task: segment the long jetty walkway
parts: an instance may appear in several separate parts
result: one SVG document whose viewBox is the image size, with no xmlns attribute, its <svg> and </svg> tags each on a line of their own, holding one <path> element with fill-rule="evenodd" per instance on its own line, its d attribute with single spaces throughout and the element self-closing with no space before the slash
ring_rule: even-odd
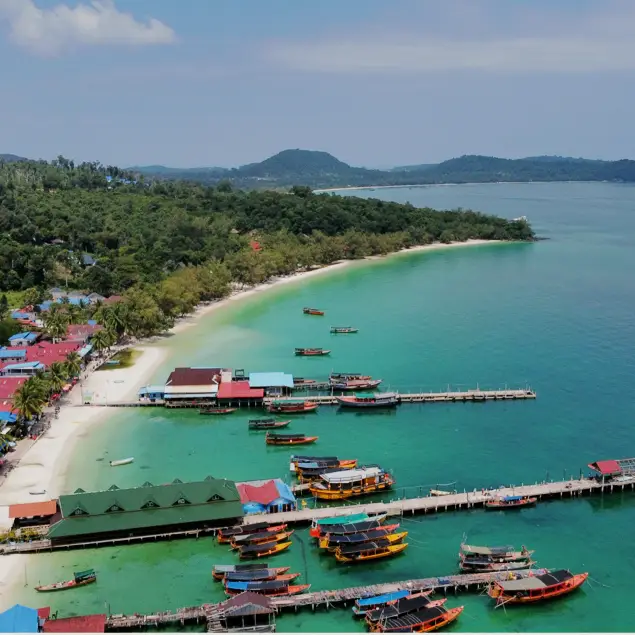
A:
<svg viewBox="0 0 635 635">
<path fill-rule="evenodd" d="M 354 601 L 358 599 L 404 590 L 415 592 L 426 590 L 433 590 L 447 595 L 449 591 L 455 594 L 466 591 L 477 591 L 487 587 L 492 581 L 508 578 L 509 572 L 484 573 L 452 575 L 442 577 L 434 577 L 339 589 L 313 592 L 283 598 L 271 598 L 271 604 L 278 611 L 310 607 L 314 609 L 322 607 L 327 608 Z M 223 602 L 216 604 L 208 604 L 152 614 L 112 615 L 106 618 L 106 630 L 128 630 L 207 621 L 207 632 L 217 632 L 222 630 Z M 526 577 L 547 571 L 543 569 L 534 571 L 525 570 L 513 572 L 518 577 Z"/>
</svg>

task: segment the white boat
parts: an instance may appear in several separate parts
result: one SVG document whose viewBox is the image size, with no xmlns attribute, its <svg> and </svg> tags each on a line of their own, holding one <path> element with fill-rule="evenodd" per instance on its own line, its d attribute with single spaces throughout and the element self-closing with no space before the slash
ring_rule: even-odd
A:
<svg viewBox="0 0 635 635">
<path fill-rule="evenodd" d="M 34 491 L 29 491 L 29 494 L 32 495 L 42 495 L 46 494 L 46 490 L 32 490 Z"/>
<path fill-rule="evenodd" d="M 123 459 L 120 460 L 110 461 L 110 465 L 111 467 L 124 465 L 132 463 L 134 461 L 134 457 L 131 457 Z"/>
</svg>

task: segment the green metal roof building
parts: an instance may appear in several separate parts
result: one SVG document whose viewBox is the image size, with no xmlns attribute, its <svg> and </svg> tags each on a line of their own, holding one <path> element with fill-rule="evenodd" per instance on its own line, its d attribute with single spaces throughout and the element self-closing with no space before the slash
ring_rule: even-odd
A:
<svg viewBox="0 0 635 635">
<path fill-rule="evenodd" d="M 244 515 L 238 491 L 233 481 L 208 477 L 203 481 L 186 483 L 176 480 L 169 484 L 157 486 L 147 482 L 139 488 L 121 489 L 114 485 L 106 491 L 85 492 L 81 489 L 72 494 L 60 496 L 59 502 L 62 518 L 50 527 L 47 537 L 54 542 L 70 542 L 122 535 L 137 535 L 226 525 Z"/>
</svg>

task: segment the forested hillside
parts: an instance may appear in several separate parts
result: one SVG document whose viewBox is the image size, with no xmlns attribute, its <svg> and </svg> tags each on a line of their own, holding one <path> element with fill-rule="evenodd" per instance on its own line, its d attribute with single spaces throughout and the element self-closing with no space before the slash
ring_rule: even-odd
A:
<svg viewBox="0 0 635 635">
<path fill-rule="evenodd" d="M 141 334 L 166 325 L 175 317 L 192 309 L 199 301 L 222 297 L 228 293 L 232 284 L 256 284 L 274 276 L 343 259 L 388 253 L 405 247 L 437 241 L 462 241 L 472 238 L 499 239 L 530 239 L 534 236 L 528 224 L 467 211 L 437 211 L 376 200 L 312 193 L 308 187 L 295 187 L 288 193 L 269 191 L 235 191 L 227 181 L 213 187 L 193 183 L 160 181 L 145 183 L 125 171 L 93 163 L 77 166 L 61 157 L 53 163 L 11 163 L 0 166 L 0 292 L 28 290 L 33 302 L 46 298 L 45 290 L 56 285 L 105 295 L 123 294 L 136 313 L 147 313 L 150 326 L 136 329 Z"/>
</svg>

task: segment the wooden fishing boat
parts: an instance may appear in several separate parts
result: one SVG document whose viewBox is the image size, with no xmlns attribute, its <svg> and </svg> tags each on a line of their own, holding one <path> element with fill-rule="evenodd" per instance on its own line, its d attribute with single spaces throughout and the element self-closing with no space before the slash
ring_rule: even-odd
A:
<svg viewBox="0 0 635 635">
<path fill-rule="evenodd" d="M 434 606 L 429 608 L 425 608 L 417 612 L 379 622 L 374 623 L 371 628 L 371 632 L 417 632 L 419 633 L 430 632 L 441 629 L 458 618 L 464 608 L 463 606 L 447 609 L 443 606 Z"/>
<path fill-rule="evenodd" d="M 433 593 L 433 590 L 428 590 L 417 593 L 408 595 L 395 601 L 389 602 L 365 612 L 366 623 L 371 626 L 376 622 L 385 620 L 416 612 L 428 607 L 432 604 L 441 606 L 446 600 L 445 598 L 439 601 L 431 602 L 428 597 Z"/>
<path fill-rule="evenodd" d="M 486 561 L 470 560 L 463 560 L 459 566 L 461 571 L 468 573 L 493 572 L 510 571 L 526 569 L 533 566 L 537 563 L 533 560 L 529 560 L 510 562 L 504 562 L 498 563 Z"/>
<path fill-rule="evenodd" d="M 528 559 L 535 552 L 532 550 L 527 550 L 525 546 L 521 546 L 521 550 L 517 550 L 514 546 L 509 545 L 503 546 L 476 546 L 463 543 L 460 546 L 459 559 L 469 559 L 473 558 L 480 559 L 488 559 L 493 562 L 511 562 L 511 561 Z"/>
<path fill-rule="evenodd" d="M 322 316 L 326 313 L 322 310 L 306 307 L 304 308 L 303 309 L 303 313 L 309 315 Z"/>
<path fill-rule="evenodd" d="M 278 542 L 282 542 L 288 539 L 293 534 L 294 530 L 287 531 L 278 533 L 264 532 L 260 534 L 254 534 L 235 537 L 230 543 L 230 545 L 234 550 L 246 545 L 255 545 L 272 542 L 273 541 Z"/>
<path fill-rule="evenodd" d="M 390 489 L 394 483 L 393 477 L 387 472 L 378 466 L 373 466 L 360 469 L 345 470 L 329 474 L 322 474 L 320 481 L 310 484 L 310 491 L 313 496 L 321 500 L 341 500 L 368 494 L 376 493 Z"/>
<path fill-rule="evenodd" d="M 296 475 L 300 480 L 318 480 L 321 474 L 326 473 L 331 473 L 335 471 L 349 470 L 357 467 L 357 460 L 351 460 L 349 461 L 337 461 L 330 463 L 324 462 L 304 463 L 297 464 Z"/>
<path fill-rule="evenodd" d="M 308 401 L 275 401 L 266 406 L 267 411 L 273 413 L 282 413 L 286 414 L 314 412 L 318 408 L 318 404 Z"/>
<path fill-rule="evenodd" d="M 379 379 L 375 380 L 351 380 L 336 382 L 331 382 L 330 386 L 333 390 L 346 391 L 357 391 L 372 390 L 378 387 L 382 383 L 383 379 Z"/>
<path fill-rule="evenodd" d="M 248 564 L 226 565 L 215 565 L 212 570 L 212 575 L 215 580 L 219 581 L 223 580 L 228 573 L 233 573 L 264 570 L 266 569 L 270 569 L 266 563 L 259 563 L 257 564 Z M 286 573 L 290 567 L 277 567 L 270 570 L 276 571 L 278 575 Z"/>
<path fill-rule="evenodd" d="M 301 575 L 299 573 L 287 574 L 286 572 L 290 567 L 285 568 L 259 569 L 244 571 L 226 572 L 223 579 L 228 582 L 249 582 L 273 580 L 277 580 L 292 581 Z M 285 573 L 279 573 L 279 569 L 284 569 Z"/>
<path fill-rule="evenodd" d="M 341 471 L 341 467 L 336 467 L 334 468 L 321 468 L 313 470 L 305 470 L 297 473 L 297 478 L 301 484 L 309 484 L 320 480 L 323 474 L 329 474 Z"/>
<path fill-rule="evenodd" d="M 356 600 L 352 609 L 353 612 L 356 616 L 361 617 L 372 611 L 406 598 L 410 595 L 410 591 L 406 590 L 401 590 L 385 594 L 365 598 L 361 598 Z"/>
<path fill-rule="evenodd" d="M 309 460 L 311 457 L 291 457 L 290 470 L 300 475 L 306 471 L 324 469 L 328 469 L 332 467 L 338 467 L 343 470 L 356 468 L 357 464 L 357 459 L 340 459 L 337 457 L 313 457 Z"/>
<path fill-rule="evenodd" d="M 294 434 L 276 434 L 267 432 L 266 437 L 266 445 L 294 445 L 311 444 L 318 440 L 319 437 L 315 436 L 308 436 L 302 433 Z"/>
<path fill-rule="evenodd" d="M 408 543 L 391 544 L 383 539 L 374 542 L 366 543 L 359 545 L 350 545 L 338 548 L 335 552 L 336 560 L 342 563 L 352 563 L 363 562 L 381 558 L 390 557 L 399 554 L 407 548 Z"/>
<path fill-rule="evenodd" d="M 537 502 L 537 497 L 525 496 L 520 495 L 518 496 L 505 496 L 493 499 L 485 502 L 485 508 L 490 510 L 509 509 L 517 509 L 535 505 Z"/>
<path fill-rule="evenodd" d="M 291 420 L 282 421 L 278 421 L 274 419 L 258 419 L 256 420 L 250 420 L 248 426 L 249 424 L 249 429 L 256 430 L 261 430 L 282 428 L 288 426 Z"/>
<path fill-rule="evenodd" d="M 324 356 L 330 354 L 331 350 L 327 349 L 319 348 L 295 348 L 295 356 Z"/>
<path fill-rule="evenodd" d="M 318 382 L 314 379 L 304 378 L 294 377 L 294 387 L 297 387 L 310 386 L 317 383 Z"/>
<path fill-rule="evenodd" d="M 134 461 L 134 457 L 125 458 L 125 459 L 110 461 L 110 467 L 119 466 L 130 464 Z"/>
<path fill-rule="evenodd" d="M 491 598 L 496 600 L 496 605 L 539 602 L 555 598 L 569 593 L 580 587 L 588 579 L 588 573 L 573 574 L 567 570 L 556 570 L 550 572 L 514 580 L 501 580 L 492 582 L 488 590 L 488 594 Z"/>
<path fill-rule="evenodd" d="M 373 378 L 369 375 L 365 375 L 357 373 L 338 373 L 332 372 L 329 377 L 329 382 L 338 381 L 361 380 L 370 380 Z"/>
<path fill-rule="evenodd" d="M 92 569 L 74 573 L 74 576 L 72 580 L 63 581 L 46 585 L 36 586 L 35 590 L 39 592 L 52 592 L 66 590 L 90 584 L 96 582 L 97 578 L 95 571 Z"/>
<path fill-rule="evenodd" d="M 218 531 L 217 539 L 220 544 L 229 543 L 231 539 L 235 536 L 243 534 L 254 534 L 262 531 L 266 531 L 274 533 L 278 533 L 286 529 L 287 525 L 283 524 L 272 525 L 269 523 L 254 523 L 253 524 L 223 528 Z"/>
<path fill-rule="evenodd" d="M 254 559 L 277 554 L 289 548 L 292 543 L 288 541 L 280 543 L 273 542 L 263 543 L 255 545 L 247 545 L 239 549 L 239 554 L 241 559 Z"/>
<path fill-rule="evenodd" d="M 357 333 L 359 329 L 358 328 L 350 327 L 337 327 L 331 326 L 330 331 L 333 334 L 352 334 Z"/>
<path fill-rule="evenodd" d="M 225 586 L 225 592 L 229 595 L 235 595 L 249 591 L 272 597 L 283 597 L 295 595 L 308 591 L 311 586 L 310 584 L 292 585 L 285 581 L 273 580 L 274 581 L 254 582 L 228 582 Z"/>
<path fill-rule="evenodd" d="M 377 516 L 360 521 L 337 524 L 313 526 L 310 530 L 310 536 L 318 539 L 328 534 L 331 536 L 338 535 L 343 535 L 361 533 L 380 528 L 388 515 L 382 514 Z"/>
<path fill-rule="evenodd" d="M 199 415 L 222 415 L 229 414 L 235 412 L 238 408 L 220 407 L 212 407 L 208 408 L 203 408 L 199 409 Z"/>
<path fill-rule="evenodd" d="M 360 534 L 356 534 L 330 537 L 328 534 L 320 539 L 318 543 L 320 548 L 327 550 L 329 552 L 334 552 L 342 546 L 351 544 L 362 545 L 365 543 L 376 542 L 379 540 L 386 541 L 391 544 L 396 544 L 402 541 L 408 535 L 408 531 L 394 532 L 399 526 L 398 524 L 384 527 L 384 528 Z"/>
<path fill-rule="evenodd" d="M 329 526 L 354 523 L 364 521 L 369 519 L 369 515 L 366 513 L 357 513 L 353 514 L 349 514 L 319 519 L 314 519 L 312 522 L 312 528 L 323 527 L 327 530 Z"/>
<path fill-rule="evenodd" d="M 376 393 L 370 395 L 362 394 L 358 394 L 348 397 L 336 397 L 337 402 L 341 407 L 358 408 L 375 408 L 396 407 L 400 402 L 400 396 L 396 393 Z"/>
</svg>

